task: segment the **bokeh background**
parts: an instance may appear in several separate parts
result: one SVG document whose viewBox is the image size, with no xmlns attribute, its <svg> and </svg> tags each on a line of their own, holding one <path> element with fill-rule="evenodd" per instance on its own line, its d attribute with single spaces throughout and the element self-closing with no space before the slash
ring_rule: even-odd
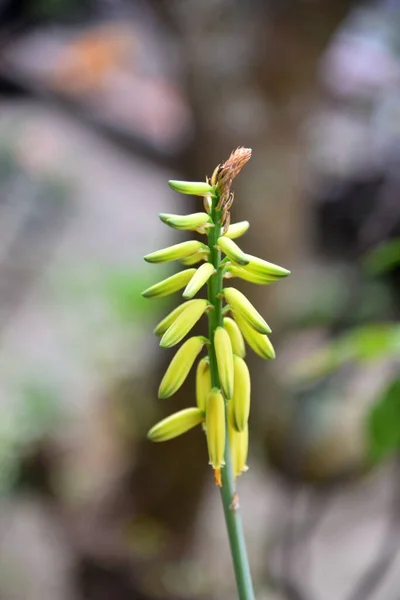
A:
<svg viewBox="0 0 400 600">
<path fill-rule="evenodd" d="M 249 356 L 253 385 L 249 472 L 239 480 L 239 494 L 258 600 L 398 600 L 400 579 L 400 380 L 400 1 L 387 0 L 365 3 L 347 0 L 0 0 L 0 600 L 228 600 L 236 594 L 219 496 L 207 460 L 204 436 L 198 429 L 162 446 L 145 441 L 146 430 L 158 419 L 194 401 L 193 376 L 170 401 L 157 401 L 157 385 L 172 353 L 160 350 L 151 330 L 179 299 L 143 300 L 139 292 L 174 268 L 145 265 L 142 255 L 186 238 L 160 223 L 158 212 L 189 213 L 200 209 L 197 199 L 171 192 L 167 179 L 203 179 L 239 145 L 253 148 L 253 157 L 236 181 L 233 220 L 248 219 L 252 226 L 240 243 L 244 250 L 290 268 L 292 277 L 266 288 L 242 287 L 271 324 L 277 360 L 267 363 Z"/>
</svg>

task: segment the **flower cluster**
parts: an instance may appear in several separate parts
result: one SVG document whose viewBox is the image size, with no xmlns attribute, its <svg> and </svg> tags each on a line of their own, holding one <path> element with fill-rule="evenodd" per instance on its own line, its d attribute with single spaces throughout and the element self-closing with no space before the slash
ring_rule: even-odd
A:
<svg viewBox="0 0 400 600">
<path fill-rule="evenodd" d="M 230 452 L 234 477 L 246 470 L 251 386 L 249 372 L 245 360 L 245 342 L 263 359 L 274 359 L 275 353 L 268 336 L 271 332 L 270 327 L 248 299 L 238 289 L 223 286 L 224 279 L 237 278 L 258 284 L 265 285 L 289 275 L 289 270 L 243 252 L 233 240 L 244 234 L 250 226 L 247 221 L 230 224 L 230 208 L 233 202 L 232 181 L 251 156 L 251 149 L 237 148 L 226 162 L 216 168 L 212 177 L 204 182 L 169 181 L 170 187 L 179 192 L 203 197 L 204 211 L 188 215 L 160 214 L 160 220 L 174 229 L 195 231 L 205 236 L 205 243 L 196 240 L 186 241 L 152 253 L 144 257 L 147 262 L 158 263 L 178 260 L 187 268 L 152 286 L 143 292 L 145 298 L 162 297 L 182 289 L 185 301 L 164 318 L 153 331 L 161 337 L 160 345 L 166 348 L 173 347 L 182 341 L 204 314 L 208 317 L 208 337 L 194 336 L 186 340 L 175 354 L 160 384 L 158 398 L 169 398 L 180 388 L 203 349 L 207 350 L 207 355 L 198 361 L 196 376 L 196 406 L 182 410 L 162 420 L 149 431 L 148 436 L 152 441 L 167 441 L 202 423 L 206 433 L 210 463 L 214 469 L 216 482 L 221 486 L 221 470 L 225 463 L 226 451 Z M 207 299 L 193 298 L 207 283 Z"/>
</svg>

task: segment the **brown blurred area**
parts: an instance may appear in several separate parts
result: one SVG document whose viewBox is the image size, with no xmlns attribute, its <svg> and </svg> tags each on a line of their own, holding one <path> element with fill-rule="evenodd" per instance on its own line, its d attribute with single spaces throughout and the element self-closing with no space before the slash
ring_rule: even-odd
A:
<svg viewBox="0 0 400 600">
<path fill-rule="evenodd" d="M 157 400 L 158 383 L 173 354 L 160 350 L 151 330 L 179 299 L 142 300 L 140 291 L 173 271 L 143 263 L 142 255 L 186 238 L 159 222 L 158 212 L 187 213 L 201 210 L 197 198 L 177 195 L 168 188 L 167 179 L 203 179 L 239 145 L 253 148 L 252 158 L 236 181 L 232 221 L 248 219 L 252 226 L 240 243 L 245 251 L 291 269 L 292 277 L 270 287 L 240 286 L 270 322 L 277 359 L 267 364 L 249 354 L 253 393 L 250 432 L 250 471 L 239 480 L 240 501 L 258 600 L 397 600 L 399 572 L 396 568 L 400 548 L 398 466 L 396 457 L 372 468 L 367 456 L 365 416 L 399 366 L 395 359 L 359 365 L 348 364 L 329 376 L 305 383 L 296 377 L 301 361 L 353 326 L 380 321 L 398 323 L 400 287 L 398 268 L 387 277 L 369 277 L 363 269 L 363 257 L 370 249 L 400 235 L 399 173 L 400 3 L 394 0 L 363 3 L 349 0 L 155 1 L 0 0 L 0 598 L 6 600 L 122 600 L 229 599 L 236 595 L 218 490 L 214 487 L 203 434 L 196 430 L 163 445 L 146 442 L 146 430 L 159 418 L 194 402 L 193 373 L 173 399 Z"/>
</svg>

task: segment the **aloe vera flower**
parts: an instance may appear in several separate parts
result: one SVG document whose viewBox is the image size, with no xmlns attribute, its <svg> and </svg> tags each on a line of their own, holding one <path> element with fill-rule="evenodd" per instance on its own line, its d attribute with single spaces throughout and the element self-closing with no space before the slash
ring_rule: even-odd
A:
<svg viewBox="0 0 400 600">
<path fill-rule="evenodd" d="M 180 193 L 202 196 L 204 211 L 188 215 L 160 214 L 161 221 L 176 230 L 194 231 L 205 239 L 203 243 L 193 239 L 145 255 L 145 260 L 151 263 L 178 261 L 187 268 L 152 286 L 143 292 L 143 296 L 150 298 L 162 297 L 181 291 L 184 302 L 167 315 L 156 327 L 154 333 L 162 336 L 160 345 L 167 348 L 183 342 L 170 363 L 159 387 L 159 398 L 169 398 L 182 386 L 191 369 L 196 364 L 196 392 L 193 396 L 193 406 L 173 414 L 152 427 L 148 434 L 149 439 L 157 442 L 166 441 L 200 425 L 205 431 L 210 464 L 214 470 L 214 480 L 220 487 L 240 600 L 254 600 L 254 596 L 241 525 L 237 510 L 236 478 L 247 470 L 251 384 L 249 371 L 244 359 L 246 354 L 245 343 L 262 359 L 275 359 L 275 352 L 269 337 L 272 330 L 263 317 L 243 293 L 233 287 L 224 286 L 224 280 L 241 279 L 261 285 L 268 285 L 289 275 L 289 270 L 247 253 L 234 241 L 246 233 L 249 227 L 248 220 L 230 224 L 230 211 L 234 198 L 233 181 L 251 157 L 251 149 L 238 147 L 226 161 L 216 167 L 211 177 L 202 182 L 169 181 L 170 188 Z M 196 336 L 184 340 L 196 323 L 205 316 L 208 321 L 208 337 Z M 207 289 L 206 299 L 194 298 L 206 285 Z"/>
</svg>

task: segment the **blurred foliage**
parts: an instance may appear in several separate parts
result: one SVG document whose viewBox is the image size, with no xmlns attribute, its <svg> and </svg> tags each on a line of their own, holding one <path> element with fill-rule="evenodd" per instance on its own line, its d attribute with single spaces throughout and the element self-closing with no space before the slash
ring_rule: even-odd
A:
<svg viewBox="0 0 400 600">
<path fill-rule="evenodd" d="M 284 301 L 290 303 L 289 311 L 292 316 L 292 320 L 297 327 L 305 328 L 336 325 L 351 326 L 364 323 L 368 321 L 382 319 L 382 315 L 390 315 L 393 311 L 394 301 L 392 293 L 384 281 L 376 281 L 360 276 L 359 272 L 344 265 L 333 265 L 329 264 L 317 269 L 314 273 L 302 275 L 302 282 L 307 288 L 307 295 L 294 294 Z"/>
<path fill-rule="evenodd" d="M 130 326 L 140 330 L 147 328 L 149 321 L 153 318 L 154 310 L 159 310 L 164 304 L 147 302 L 140 293 L 154 282 L 154 277 L 150 278 L 149 274 L 141 270 L 136 270 L 129 268 L 98 266 L 87 266 L 83 268 L 73 265 L 64 269 L 62 273 L 57 273 L 51 283 L 55 298 L 68 310 L 72 309 L 80 314 L 87 325 L 104 323 L 113 327 Z M 162 280 L 163 274 L 159 274 Z"/>
<path fill-rule="evenodd" d="M 400 267 L 400 238 L 396 238 L 381 244 L 366 255 L 364 263 L 366 269 L 371 275 L 375 275 L 394 270 Z"/>
<path fill-rule="evenodd" d="M 394 358 L 400 354 L 400 325 L 388 323 L 374 323 L 354 328 L 328 344 L 325 348 L 318 350 L 306 359 L 300 362 L 296 370 L 297 376 L 302 380 L 312 380 L 329 374 L 350 362 L 359 363 Z"/>
<path fill-rule="evenodd" d="M 346 326 L 347 331 L 333 337 L 331 341 L 312 353 L 297 364 L 294 373 L 297 384 L 316 385 L 320 391 L 317 395 L 321 402 L 324 395 L 322 390 L 329 387 L 330 376 L 336 372 L 340 373 L 345 368 L 380 362 L 393 365 L 392 373 L 398 363 L 400 355 L 400 323 L 389 320 L 394 311 L 394 305 L 391 301 L 390 281 L 375 282 L 367 278 L 394 271 L 400 266 L 400 239 L 396 238 L 380 244 L 366 255 L 363 261 L 363 271 L 368 277 L 362 281 L 364 291 L 375 290 L 376 294 L 372 301 L 368 293 L 360 295 L 361 300 L 355 311 L 349 310 L 352 306 L 351 295 L 351 279 L 347 279 L 346 291 L 338 292 L 336 277 L 331 278 L 330 284 L 320 286 L 315 301 L 308 310 L 308 314 L 314 314 L 313 319 L 306 320 L 305 315 L 297 322 L 302 326 L 328 326 L 335 332 L 335 323 Z M 375 463 L 385 459 L 400 449 L 400 379 L 388 374 L 388 380 L 366 412 L 364 421 L 367 435 L 367 460 Z M 373 310 L 364 311 L 368 303 Z M 322 306 L 326 309 L 314 310 L 315 306 Z M 348 312 L 348 321 L 343 317 Z"/>
<path fill-rule="evenodd" d="M 374 461 L 380 461 L 397 452 L 400 448 L 400 378 L 396 378 L 387 388 L 379 400 L 372 408 L 368 416 L 367 423 L 369 446 L 369 452 L 370 458 Z"/>
<path fill-rule="evenodd" d="M 65 417 L 62 413 L 61 404 L 58 391 L 56 386 L 44 381 L 31 378 L 14 383 L 13 405 L 7 410 L 3 410 L 0 422 L 0 496 L 9 493 L 12 489 L 17 477 L 21 456 L 29 450 L 34 444 L 50 434 L 55 435 L 61 423 L 65 424 Z"/>
</svg>

